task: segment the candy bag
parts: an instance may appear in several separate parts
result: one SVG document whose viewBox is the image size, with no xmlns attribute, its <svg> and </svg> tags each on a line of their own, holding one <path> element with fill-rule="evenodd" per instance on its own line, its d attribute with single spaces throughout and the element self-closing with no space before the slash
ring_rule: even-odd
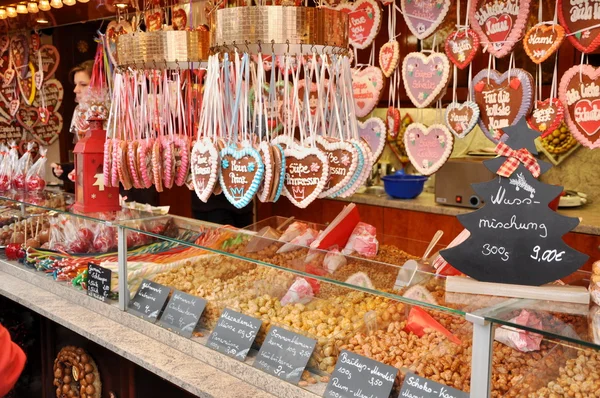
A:
<svg viewBox="0 0 600 398">
<path fill-rule="evenodd" d="M 31 152 L 35 145 L 34 141 L 27 144 L 27 150 L 21 157 L 18 161 L 15 169 L 13 172 L 13 181 L 12 179 L 13 188 L 17 190 L 25 190 L 26 186 L 25 180 L 28 171 L 32 165 L 32 159 Z"/>
<path fill-rule="evenodd" d="M 347 263 L 345 255 L 341 254 L 337 246 L 332 247 L 329 251 L 325 256 L 323 262 L 323 266 L 329 273 L 333 274 L 340 266 L 344 266 Z"/>
<path fill-rule="evenodd" d="M 313 289 L 311 285 L 306 279 L 302 278 L 297 278 L 288 290 L 281 300 L 281 304 L 284 305 L 295 303 L 305 304 L 311 301 L 314 297 Z"/>
<path fill-rule="evenodd" d="M 29 169 L 26 175 L 26 189 L 29 191 L 40 191 L 44 189 L 46 184 L 44 177 L 45 175 L 46 169 L 45 167 L 47 162 L 46 155 L 47 149 L 43 147 L 40 147 L 39 152 L 40 155 L 38 159 Z"/>
<path fill-rule="evenodd" d="M 376 237 L 376 228 L 373 226 L 360 221 L 354 229 L 345 247 L 341 252 L 345 255 L 350 255 L 356 251 L 359 254 L 365 257 L 371 258 L 376 256 L 378 251 L 378 241 Z"/>
<path fill-rule="evenodd" d="M 7 154 L 4 158 L 0 167 L 0 192 L 4 192 L 12 188 L 12 183 L 14 172 L 17 166 L 19 157 L 18 150 L 18 146 L 15 141 L 12 141 L 10 145 L 10 149 Z"/>
<path fill-rule="evenodd" d="M 511 327 L 503 326 L 496 329 L 494 339 L 499 342 L 522 352 L 536 351 L 540 350 L 540 346 L 543 336 L 539 334 Z M 509 322 L 537 329 L 541 329 L 542 325 L 542 321 L 533 313 L 523 309 L 517 317 L 511 319 Z"/>
</svg>

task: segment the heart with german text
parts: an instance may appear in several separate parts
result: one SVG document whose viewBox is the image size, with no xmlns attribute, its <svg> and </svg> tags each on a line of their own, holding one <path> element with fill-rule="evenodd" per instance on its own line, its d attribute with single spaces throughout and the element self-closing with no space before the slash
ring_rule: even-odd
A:
<svg viewBox="0 0 600 398">
<path fill-rule="evenodd" d="M 58 139 L 63 126 L 63 120 L 61 114 L 54 112 L 50 116 L 48 121 L 45 125 L 40 123 L 34 126 L 30 132 L 36 140 L 44 145 L 50 145 Z"/>
<path fill-rule="evenodd" d="M 557 98 L 549 99 L 541 101 L 536 101 L 534 108 L 527 118 L 530 127 L 542 133 L 542 138 L 546 137 L 560 126 L 564 118 L 565 109 L 561 101 Z"/>
<path fill-rule="evenodd" d="M 598 3 L 587 0 L 578 1 L 568 0 L 557 0 L 558 19 L 561 26 L 565 29 L 566 35 L 573 46 L 578 50 L 585 53 L 593 53 L 600 45 L 600 15 L 597 9 Z"/>
<path fill-rule="evenodd" d="M 41 53 L 42 63 L 42 68 L 44 80 L 49 80 L 54 74 L 60 62 L 60 56 L 58 51 L 55 46 L 46 44 L 40 47 L 39 52 Z"/>
<path fill-rule="evenodd" d="M 376 0 L 358 0 L 352 3 L 342 3 L 335 7 L 336 10 L 341 11 L 348 14 L 348 35 L 349 43 L 356 48 L 361 49 L 367 48 L 374 40 L 381 26 L 382 13 L 379 5 Z"/>
<path fill-rule="evenodd" d="M 551 25 L 537 25 L 528 30 L 523 40 L 523 45 L 526 52 L 529 57 L 534 63 L 539 64 L 549 58 L 561 45 L 565 37 L 565 31 L 563 27 L 557 24 L 553 24 Z"/>
<path fill-rule="evenodd" d="M 404 137 L 405 148 L 412 165 L 423 175 L 430 175 L 436 172 L 447 160 L 452 152 L 454 140 L 452 133 L 443 124 L 435 124 L 428 127 L 420 123 L 412 123 L 406 130 Z"/>
<path fill-rule="evenodd" d="M 379 64 L 384 75 L 389 78 L 397 67 L 398 65 L 400 54 L 400 50 L 399 43 L 395 40 L 387 42 L 381 46 L 379 53 Z"/>
<path fill-rule="evenodd" d="M 382 94 L 384 86 L 384 79 L 383 74 L 380 68 L 372 66 L 369 66 L 363 69 L 352 69 L 352 79 L 353 95 L 355 106 L 355 112 L 357 117 L 365 117 L 375 108 Z"/>
<path fill-rule="evenodd" d="M 324 152 L 315 147 L 299 147 L 296 146 L 284 148 L 284 153 L 286 162 L 285 167 L 285 177 L 283 189 L 284 194 L 294 206 L 301 208 L 305 208 L 316 199 L 325 187 L 329 176 L 329 165 L 327 157 Z"/>
<path fill-rule="evenodd" d="M 249 146 L 240 149 L 229 145 L 220 151 L 220 172 L 219 179 L 222 190 L 229 202 L 237 208 L 243 208 L 251 202 L 261 183 L 264 175 L 264 164 L 258 151 Z"/>
<path fill-rule="evenodd" d="M 33 130 L 33 129 L 37 124 L 39 120 L 39 114 L 37 108 L 31 107 L 22 107 L 18 109 L 16 114 L 16 118 L 19 124 L 24 128 L 29 131 Z"/>
<path fill-rule="evenodd" d="M 204 202 L 207 202 L 213 191 L 215 185 L 218 179 L 218 164 L 219 154 L 213 142 L 207 136 L 197 140 L 192 149 L 190 166 L 194 189 L 199 199 Z"/>
<path fill-rule="evenodd" d="M 448 105 L 445 112 L 445 123 L 449 130 L 458 138 L 463 138 L 470 132 L 471 132 L 477 123 L 480 113 L 478 105 L 472 101 L 466 101 L 462 103 L 453 102 Z"/>
<path fill-rule="evenodd" d="M 442 23 L 450 8 L 451 3 L 450 0 L 401 0 L 400 3 L 403 17 L 410 31 L 420 40 L 424 40 L 435 32 Z"/>
<path fill-rule="evenodd" d="M 451 32 L 448 36 L 445 43 L 445 52 L 451 62 L 460 69 L 466 68 L 471 62 L 477 53 L 479 48 L 479 38 L 474 30 L 470 29 L 462 30 Z"/>
<path fill-rule="evenodd" d="M 319 194 L 318 198 L 332 197 L 343 188 L 352 183 L 352 180 L 355 176 L 355 172 L 358 166 L 358 152 L 352 143 L 329 137 L 317 136 L 316 141 L 317 147 L 323 151 L 327 157 L 329 166 L 329 175 L 323 191 Z"/>
<path fill-rule="evenodd" d="M 385 146 L 386 138 L 386 130 L 385 123 L 380 118 L 372 117 L 363 122 L 358 121 L 358 136 L 367 143 L 372 153 L 375 162 L 378 160 L 382 153 Z"/>
<path fill-rule="evenodd" d="M 411 52 L 405 56 L 402 66 L 402 78 L 407 94 L 414 105 L 418 108 L 425 108 L 437 100 L 439 96 L 447 86 L 449 79 L 450 63 L 447 56 L 442 53 L 432 53 L 428 55 L 418 52 Z"/>
</svg>

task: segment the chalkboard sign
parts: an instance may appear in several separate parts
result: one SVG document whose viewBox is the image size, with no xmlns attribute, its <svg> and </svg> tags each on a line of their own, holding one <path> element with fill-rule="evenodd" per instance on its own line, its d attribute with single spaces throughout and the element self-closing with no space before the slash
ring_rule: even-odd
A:
<svg viewBox="0 0 600 398">
<path fill-rule="evenodd" d="M 185 293 L 178 290 L 174 290 L 160 319 L 157 324 L 186 337 L 191 337 L 194 330 L 195 329 L 206 306 L 206 300 L 202 298 Z"/>
<path fill-rule="evenodd" d="M 291 332 L 276 326 L 272 326 L 260 349 L 253 366 L 296 385 L 300 380 L 303 372 L 311 356 L 316 344 L 316 340 Z"/>
<path fill-rule="evenodd" d="M 87 291 L 87 295 L 104 302 L 110 293 L 111 285 L 112 271 L 108 269 L 90 262 L 88 264 Z"/>
<path fill-rule="evenodd" d="M 229 309 L 225 309 L 222 313 L 215 328 L 209 337 L 207 344 L 208 347 L 222 353 L 239 360 L 244 361 L 255 339 L 262 324 L 261 320 L 251 317 Z"/>
<path fill-rule="evenodd" d="M 388 398 L 392 389 L 398 370 L 398 369 L 346 350 L 342 350 L 328 384 L 325 392 L 324 397 L 329 398 L 353 398 L 358 397 L 381 398 Z"/>
<path fill-rule="evenodd" d="M 464 392 L 416 375 L 414 373 L 408 372 L 406 375 L 400 391 L 399 398 L 437 398 L 441 397 L 446 398 L 469 398 L 469 393 Z"/>
<path fill-rule="evenodd" d="M 133 299 L 129 303 L 129 308 L 132 312 L 153 323 L 155 323 L 159 316 L 171 291 L 170 288 L 154 282 L 144 279 Z"/>
</svg>

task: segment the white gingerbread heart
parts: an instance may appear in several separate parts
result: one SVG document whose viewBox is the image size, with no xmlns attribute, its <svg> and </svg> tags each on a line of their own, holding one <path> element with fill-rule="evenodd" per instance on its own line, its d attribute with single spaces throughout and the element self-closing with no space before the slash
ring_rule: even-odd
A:
<svg viewBox="0 0 600 398">
<path fill-rule="evenodd" d="M 406 130 L 404 137 L 404 143 L 409 158 L 413 166 L 423 175 L 430 175 L 436 172 L 447 160 L 452 152 L 454 140 L 452 133 L 443 124 L 435 124 L 428 127 L 420 123 L 412 123 Z"/>
<path fill-rule="evenodd" d="M 386 138 L 386 130 L 385 123 L 380 118 L 372 117 L 363 122 L 358 121 L 358 131 L 359 137 L 363 139 L 368 144 L 375 162 L 378 160 L 382 153 L 385 146 Z"/>
<path fill-rule="evenodd" d="M 370 66 L 363 69 L 352 69 L 352 82 L 355 111 L 356 116 L 360 118 L 366 116 L 376 107 L 384 88 L 384 79 L 383 74 L 380 68 L 372 66 Z"/>
<path fill-rule="evenodd" d="M 191 155 L 191 172 L 194 189 L 199 199 L 206 203 L 212 193 L 218 178 L 218 174 L 219 154 L 213 142 L 206 137 L 199 140 L 194 144 Z"/>
<path fill-rule="evenodd" d="M 450 0 L 401 0 L 401 4 L 402 14 L 407 25 L 410 30 L 419 40 L 423 40 L 432 35 L 441 24 L 449 10 L 451 4 Z"/>
<path fill-rule="evenodd" d="M 442 53 L 432 53 L 428 56 L 418 52 L 411 52 L 404 58 L 402 66 L 402 75 L 403 81 L 407 94 L 414 105 L 418 108 L 424 108 L 435 102 L 441 93 L 446 89 L 449 79 L 450 63 L 446 55 Z"/>
</svg>

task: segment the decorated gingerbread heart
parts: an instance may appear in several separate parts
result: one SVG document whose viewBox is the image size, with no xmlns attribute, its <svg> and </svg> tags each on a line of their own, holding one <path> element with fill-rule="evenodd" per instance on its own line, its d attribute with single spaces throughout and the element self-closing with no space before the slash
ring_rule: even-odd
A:
<svg viewBox="0 0 600 398">
<path fill-rule="evenodd" d="M 514 68 L 502 74 L 495 70 L 481 70 L 473 79 L 473 97 L 479 108 L 480 112 L 479 126 L 488 138 L 496 143 L 500 140 L 504 141 L 507 137 L 503 135 L 501 129 L 515 124 L 530 112 L 533 102 L 533 77 L 523 69 Z"/>
<path fill-rule="evenodd" d="M 298 83 L 298 98 L 300 103 L 301 109 L 304 112 L 307 106 L 310 111 L 311 117 L 315 117 L 317 113 L 318 107 L 318 86 L 314 83 L 310 83 L 307 91 L 306 79 L 301 79 Z M 308 105 L 304 104 L 307 100 Z"/>
<path fill-rule="evenodd" d="M 60 62 L 60 56 L 58 50 L 54 45 L 45 45 L 41 46 L 39 50 L 41 54 L 42 60 L 42 67 L 44 79 L 45 80 L 52 78 Z"/>
<path fill-rule="evenodd" d="M 433 34 L 443 21 L 450 8 L 451 0 L 401 0 L 401 4 L 402 14 L 407 25 L 410 30 L 418 39 L 422 40 Z"/>
<path fill-rule="evenodd" d="M 64 90 L 62 85 L 59 80 L 55 79 L 49 79 L 43 83 L 43 93 L 45 97 L 46 106 L 50 112 L 54 112 L 58 110 L 62 103 L 64 96 Z M 33 102 L 33 106 L 39 107 L 42 106 L 41 97 L 41 91 L 38 91 Z"/>
<path fill-rule="evenodd" d="M 2 85 L 3 87 L 7 87 L 12 86 L 16 75 L 16 71 L 15 70 L 10 68 L 11 69 L 7 69 L 3 75 L 3 81 Z"/>
<path fill-rule="evenodd" d="M 381 69 L 385 76 L 389 78 L 397 67 L 399 62 L 400 50 L 399 43 L 395 40 L 393 40 L 388 42 L 381 46 L 379 53 L 379 64 Z"/>
<path fill-rule="evenodd" d="M 45 125 L 40 123 L 36 124 L 31 131 L 30 131 L 34 138 L 43 145 L 50 145 L 58 139 L 59 135 L 62 130 L 63 124 L 63 118 L 59 113 L 55 112 L 50 115 L 48 122 Z"/>
<path fill-rule="evenodd" d="M 429 56 L 419 52 L 411 52 L 404 58 L 402 66 L 402 74 L 404 86 L 409 97 L 414 105 L 419 108 L 423 108 L 428 106 L 435 101 L 447 86 L 449 79 L 450 64 L 446 55 L 442 53 L 431 53 Z"/>
<path fill-rule="evenodd" d="M 404 138 L 405 147 L 409 158 L 413 166 L 423 175 L 430 175 L 436 172 L 447 160 L 452 152 L 454 140 L 451 132 L 443 125 L 439 124 L 435 124 L 428 127 L 420 123 L 412 123 L 406 130 Z"/>
<path fill-rule="evenodd" d="M 348 14 L 349 22 L 349 31 L 348 33 L 349 43 L 356 48 L 361 49 L 365 49 L 372 43 L 380 29 L 381 23 L 381 9 L 376 0 L 358 0 L 352 3 L 343 3 L 334 8 Z"/>
<path fill-rule="evenodd" d="M 391 142 L 395 142 L 397 136 L 400 128 L 400 117 L 401 117 L 399 109 L 394 107 L 388 107 L 386 114 L 387 139 L 387 140 Z"/>
<path fill-rule="evenodd" d="M 132 33 L 133 29 L 131 25 L 125 20 L 119 21 L 121 22 L 112 21 L 108 24 L 106 32 L 106 36 L 108 47 L 107 54 L 113 65 L 117 65 L 117 37 L 123 34 Z M 159 15 L 160 20 L 158 24 L 162 24 L 162 20 Z M 147 30 L 148 28 L 148 21 L 147 23 Z"/>
<path fill-rule="evenodd" d="M 329 166 L 327 156 L 319 149 L 314 147 L 296 148 L 288 147 L 284 151 L 286 162 L 286 170 L 284 184 L 284 195 L 296 206 L 300 208 L 305 208 L 316 199 L 325 187 L 329 176 Z"/>
<path fill-rule="evenodd" d="M 600 148 L 600 68 L 595 68 L 589 65 L 575 65 L 568 70 L 563 76 L 560 82 L 559 89 L 559 98 L 566 107 L 565 117 L 570 131 L 577 140 L 583 145 L 591 149 Z"/>
<path fill-rule="evenodd" d="M 162 26 L 163 18 L 162 11 L 159 9 L 155 9 L 148 11 L 144 14 L 144 18 L 146 25 L 147 31 L 157 31 L 161 30 Z"/>
<path fill-rule="evenodd" d="M 258 151 L 248 146 L 238 149 L 232 146 L 229 146 L 220 151 L 220 185 L 228 201 L 238 208 L 243 208 L 251 202 L 259 187 L 264 175 L 264 164 Z"/>
<path fill-rule="evenodd" d="M 557 0 L 558 18 L 561 26 L 565 28 L 566 33 L 569 40 L 576 49 L 585 53 L 590 53 L 595 51 L 600 45 L 600 14 L 597 9 L 598 5 L 594 0 Z"/>
<path fill-rule="evenodd" d="M 358 131 L 359 137 L 363 139 L 368 144 L 373 156 L 375 162 L 378 160 L 382 153 L 385 146 L 386 138 L 386 128 L 384 123 L 380 118 L 372 117 L 363 122 L 358 121 Z"/>
<path fill-rule="evenodd" d="M 462 30 L 451 32 L 448 36 L 445 43 L 445 51 L 450 61 L 460 69 L 466 68 L 471 62 L 477 53 L 479 48 L 479 38 L 475 31 L 471 29 L 465 29 L 467 30 Z"/>
<path fill-rule="evenodd" d="M 24 102 L 28 105 L 32 105 L 35 99 L 36 89 L 34 80 L 34 76 L 30 75 L 23 79 L 17 77 L 17 82 L 19 87 L 19 91 Z"/>
<path fill-rule="evenodd" d="M 508 0 L 504 1 L 492 0 L 473 0 L 469 12 L 469 17 L 471 25 L 480 37 L 482 46 L 490 53 L 498 58 L 508 55 L 520 40 L 526 25 L 530 10 L 530 0 Z"/>
<path fill-rule="evenodd" d="M 351 179 L 346 186 L 329 196 L 335 199 L 335 197 L 346 198 L 354 194 L 358 188 L 364 184 L 368 176 L 369 170 L 372 170 L 372 156 L 367 143 L 361 139 L 352 139 L 348 141 L 353 145 L 357 152 L 358 157 L 357 160 L 357 166 Z"/>
<path fill-rule="evenodd" d="M 352 69 L 352 80 L 353 94 L 355 106 L 355 112 L 357 117 L 365 117 L 375 108 L 382 94 L 384 86 L 384 79 L 382 71 L 378 67 L 370 66 L 363 69 Z"/>
<path fill-rule="evenodd" d="M 191 154 L 191 172 L 194 189 L 199 199 L 206 203 L 213 191 L 215 185 L 218 179 L 219 163 L 219 154 L 213 142 L 209 139 L 205 137 L 195 142 Z"/>
<path fill-rule="evenodd" d="M 29 45 L 27 37 L 23 34 L 18 34 L 11 37 L 10 44 L 10 51 L 12 58 L 12 63 L 16 72 L 21 78 L 25 78 L 25 77 L 29 71 L 28 67 L 29 61 Z"/>
<path fill-rule="evenodd" d="M 472 101 L 466 101 L 462 103 L 452 102 L 447 106 L 445 114 L 445 123 L 449 130 L 458 138 L 463 138 L 470 132 L 471 132 L 477 123 L 480 113 L 478 105 Z"/>
<path fill-rule="evenodd" d="M 24 128 L 30 132 L 37 124 L 39 120 L 39 116 L 37 108 L 31 107 L 22 107 L 18 109 L 16 114 L 16 118 L 19 124 Z"/>
<path fill-rule="evenodd" d="M 552 100 L 548 99 L 536 102 L 533 111 L 527 116 L 527 120 L 531 128 L 541 132 L 542 139 L 560 126 L 564 118 L 564 107 L 561 101 L 557 98 L 553 98 Z"/>
<path fill-rule="evenodd" d="M 532 61 L 537 64 L 541 63 L 547 59 L 560 47 L 565 37 L 565 32 L 563 27 L 557 24 L 551 25 L 536 25 L 527 32 L 523 40 L 523 45 L 527 54 Z"/>
<path fill-rule="evenodd" d="M 318 198 L 323 198 L 332 196 L 349 184 L 353 177 L 358 165 L 358 152 L 354 145 L 348 141 L 341 141 L 337 139 L 330 138 L 326 138 L 322 136 L 318 136 L 316 140 L 318 148 L 322 150 L 327 157 L 329 165 L 329 176 L 323 190 Z"/>
<path fill-rule="evenodd" d="M 14 99 L 9 102 L 9 112 L 11 116 L 15 117 L 20 107 L 20 103 L 19 99 Z"/>
<path fill-rule="evenodd" d="M 175 6 L 174 8 L 173 6 L 172 17 L 172 21 L 173 29 L 176 30 L 185 30 L 187 26 L 187 23 L 188 19 L 187 14 L 185 10 L 182 6 Z"/>
</svg>

